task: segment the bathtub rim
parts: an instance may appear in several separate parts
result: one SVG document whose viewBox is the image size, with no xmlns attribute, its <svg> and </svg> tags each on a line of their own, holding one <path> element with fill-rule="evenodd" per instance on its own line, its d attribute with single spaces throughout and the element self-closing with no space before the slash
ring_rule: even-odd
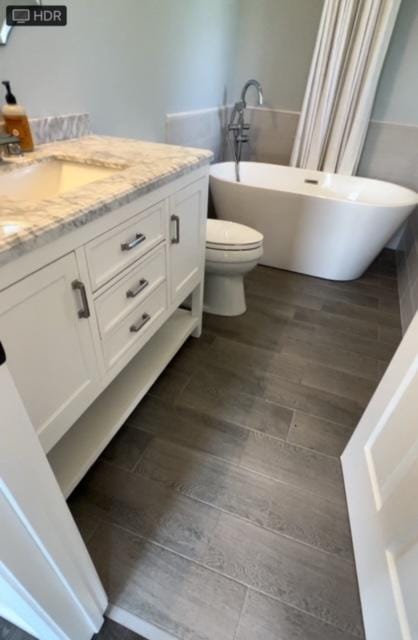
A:
<svg viewBox="0 0 418 640">
<path fill-rule="evenodd" d="M 285 165 L 269 163 L 249 161 L 242 161 L 240 165 L 261 165 L 276 169 L 278 168 L 300 172 L 309 172 L 310 175 L 333 175 L 362 180 L 377 186 L 383 184 L 394 188 L 410 196 L 410 200 L 397 202 L 398 203 L 369 202 L 362 200 L 354 200 L 344 197 L 339 197 L 335 192 L 331 195 L 326 195 L 318 193 L 305 193 L 294 190 L 290 190 L 276 189 L 261 185 L 249 184 L 245 182 L 241 182 L 214 174 L 213 170 L 217 167 L 228 166 L 234 167 L 234 161 L 223 161 L 210 165 L 210 180 L 214 179 L 225 183 L 232 184 L 274 193 L 282 193 L 287 195 L 319 199 L 364 207 L 393 208 L 408 208 L 412 207 L 411 212 L 418 204 L 418 193 L 412 189 L 393 182 L 360 176 L 345 176 L 342 174 L 292 167 Z"/>
</svg>

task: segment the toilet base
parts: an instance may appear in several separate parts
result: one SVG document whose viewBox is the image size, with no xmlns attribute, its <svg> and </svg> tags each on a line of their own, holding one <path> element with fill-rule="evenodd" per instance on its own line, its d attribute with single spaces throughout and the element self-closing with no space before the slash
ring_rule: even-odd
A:
<svg viewBox="0 0 418 640">
<path fill-rule="evenodd" d="M 233 275 L 226 275 L 206 273 L 205 279 L 204 302 L 204 311 L 211 314 L 230 317 L 241 315 L 246 312 L 246 307 L 243 274 Z"/>
</svg>

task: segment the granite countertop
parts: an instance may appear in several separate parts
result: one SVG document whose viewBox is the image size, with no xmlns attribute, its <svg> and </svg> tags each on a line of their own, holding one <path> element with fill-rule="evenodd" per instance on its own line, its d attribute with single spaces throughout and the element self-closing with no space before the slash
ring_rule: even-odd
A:
<svg viewBox="0 0 418 640">
<path fill-rule="evenodd" d="M 41 145 L 32 153 L 0 165 L 0 178 L 19 167 L 25 167 L 37 162 L 43 162 L 51 158 L 97 165 L 115 169 L 115 173 L 104 179 L 39 202 L 16 200 L 2 195 L 0 202 L 0 266 L 34 249 L 46 244 L 79 227 L 90 222 L 191 171 L 210 162 L 212 155 L 211 151 L 113 137 L 87 136 L 78 139 Z"/>
</svg>

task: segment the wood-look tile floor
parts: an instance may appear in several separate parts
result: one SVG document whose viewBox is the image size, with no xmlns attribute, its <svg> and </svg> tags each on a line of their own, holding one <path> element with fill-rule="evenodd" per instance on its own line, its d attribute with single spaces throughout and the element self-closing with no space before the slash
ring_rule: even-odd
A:
<svg viewBox="0 0 418 640">
<path fill-rule="evenodd" d="M 95 635 L 93 640 L 145 640 L 145 639 L 116 623 L 110 620 L 106 620 L 99 634 Z M 33 636 L 23 631 L 0 617 L 0 640 L 36 640 Z"/>
<path fill-rule="evenodd" d="M 259 266 L 246 280 L 248 313 L 234 319 L 205 315 L 202 339 L 190 339 L 141 403 L 72 496 L 70 504 L 112 603 L 181 640 L 351 640 L 364 637 L 339 457 L 401 338 L 395 268 L 392 252 L 385 252 L 359 281 L 337 283 Z"/>
</svg>

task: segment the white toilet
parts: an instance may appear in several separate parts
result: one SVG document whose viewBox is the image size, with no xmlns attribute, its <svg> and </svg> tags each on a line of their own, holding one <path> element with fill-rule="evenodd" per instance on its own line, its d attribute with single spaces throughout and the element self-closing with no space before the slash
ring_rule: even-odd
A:
<svg viewBox="0 0 418 640">
<path fill-rule="evenodd" d="M 207 219 L 204 307 L 205 312 L 223 316 L 234 316 L 242 314 L 246 311 L 244 284 L 244 275 L 255 268 L 263 253 L 263 235 L 257 231 L 241 224 L 223 220 Z"/>
</svg>

